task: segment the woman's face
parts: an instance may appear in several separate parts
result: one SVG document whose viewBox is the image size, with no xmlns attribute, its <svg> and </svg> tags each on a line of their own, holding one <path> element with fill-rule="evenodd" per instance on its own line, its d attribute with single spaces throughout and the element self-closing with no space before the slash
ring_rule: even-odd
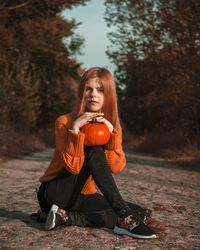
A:
<svg viewBox="0 0 200 250">
<path fill-rule="evenodd" d="M 99 78 L 92 78 L 88 80 L 86 84 L 85 99 L 86 107 L 86 111 L 93 112 L 100 112 L 103 106 L 104 100 L 104 90 L 102 85 L 99 81 Z"/>
</svg>

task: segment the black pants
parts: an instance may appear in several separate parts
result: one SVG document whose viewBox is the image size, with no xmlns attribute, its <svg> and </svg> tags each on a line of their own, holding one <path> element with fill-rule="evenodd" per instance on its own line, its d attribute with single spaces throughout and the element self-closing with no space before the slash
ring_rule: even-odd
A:
<svg viewBox="0 0 200 250">
<path fill-rule="evenodd" d="M 145 210 L 139 206 L 134 204 L 125 202 L 121 196 L 119 191 L 116 185 L 110 170 L 109 170 L 104 152 L 102 147 L 97 146 L 93 147 L 85 147 L 85 160 L 81 172 L 77 175 L 72 174 L 66 170 L 64 170 L 53 180 L 41 184 L 38 194 L 39 203 L 42 211 L 48 213 L 52 205 L 54 204 L 68 211 L 73 225 L 81 226 L 104 227 L 112 228 L 116 223 L 117 217 L 125 217 L 135 212 L 145 213 Z M 103 195 L 99 194 L 83 195 L 80 193 L 89 175 L 93 175 L 92 176 Z"/>
</svg>

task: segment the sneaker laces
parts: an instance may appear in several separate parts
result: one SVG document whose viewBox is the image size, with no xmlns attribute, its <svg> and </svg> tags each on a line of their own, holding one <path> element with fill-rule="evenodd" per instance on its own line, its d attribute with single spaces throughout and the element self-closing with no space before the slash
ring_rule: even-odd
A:
<svg viewBox="0 0 200 250">
<path fill-rule="evenodd" d="M 132 215 L 134 218 L 138 223 L 142 221 L 143 222 L 145 222 L 146 219 L 146 215 L 145 215 L 139 211 L 135 212 L 134 211 Z"/>
<path fill-rule="evenodd" d="M 123 218 L 124 222 L 127 226 L 129 229 L 130 230 L 131 230 L 137 226 L 138 226 L 138 224 L 142 221 L 143 221 L 140 216 L 131 215 L 127 216 L 129 217 Z"/>
</svg>

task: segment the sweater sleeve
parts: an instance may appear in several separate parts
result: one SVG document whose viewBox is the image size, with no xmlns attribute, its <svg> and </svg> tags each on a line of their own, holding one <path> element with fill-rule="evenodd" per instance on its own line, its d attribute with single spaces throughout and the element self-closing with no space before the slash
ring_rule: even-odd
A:
<svg viewBox="0 0 200 250">
<path fill-rule="evenodd" d="M 79 132 L 78 134 L 68 131 L 69 123 L 69 118 L 62 116 L 56 120 L 55 125 L 55 133 L 56 149 L 58 153 L 59 154 L 63 164 L 66 169 L 73 174 L 79 174 L 80 171 L 83 165 L 84 159 L 84 140 L 85 136 L 84 133 Z"/>
<path fill-rule="evenodd" d="M 115 128 L 114 130 L 111 134 L 110 140 L 109 140 L 108 144 L 105 145 L 105 154 L 107 159 L 108 165 L 112 173 L 117 173 L 121 171 L 125 168 L 126 164 L 126 159 L 125 154 L 122 148 L 122 132 L 121 128 L 117 130 Z"/>
</svg>

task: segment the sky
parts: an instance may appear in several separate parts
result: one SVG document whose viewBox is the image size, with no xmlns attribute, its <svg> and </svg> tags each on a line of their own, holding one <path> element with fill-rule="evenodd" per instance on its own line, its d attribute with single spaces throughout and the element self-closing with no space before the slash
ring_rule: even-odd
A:
<svg viewBox="0 0 200 250">
<path fill-rule="evenodd" d="M 78 62 L 81 62 L 83 67 L 87 69 L 88 68 L 96 66 L 105 67 L 112 71 L 114 70 L 114 66 L 109 60 L 105 53 L 106 49 L 109 44 L 109 41 L 106 35 L 110 30 L 106 25 L 104 18 L 104 14 L 105 10 L 104 1 L 102 0 L 90 0 L 85 6 L 81 6 L 76 7 L 71 10 L 66 9 L 62 14 L 65 18 L 70 19 L 75 18 L 77 23 L 82 22 L 76 30 L 79 35 L 85 39 L 84 46 L 82 50 L 83 55 L 78 55 L 77 58 Z"/>
</svg>

